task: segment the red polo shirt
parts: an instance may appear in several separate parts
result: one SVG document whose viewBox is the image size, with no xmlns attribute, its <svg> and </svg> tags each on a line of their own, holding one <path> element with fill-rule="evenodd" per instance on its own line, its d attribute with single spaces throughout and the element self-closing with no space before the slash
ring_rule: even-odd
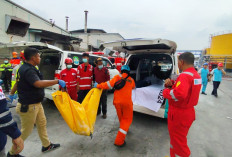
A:
<svg viewBox="0 0 232 157">
<path fill-rule="evenodd" d="M 94 68 L 94 73 L 95 81 L 99 84 L 103 82 L 106 82 L 110 80 L 110 76 L 109 71 L 106 67 L 103 67 L 101 70 L 97 67 Z"/>
</svg>

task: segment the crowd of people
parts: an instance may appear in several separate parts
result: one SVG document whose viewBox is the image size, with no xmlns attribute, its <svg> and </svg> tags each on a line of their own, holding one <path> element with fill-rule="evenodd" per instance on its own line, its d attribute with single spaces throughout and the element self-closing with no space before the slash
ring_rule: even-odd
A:
<svg viewBox="0 0 232 157">
<path fill-rule="evenodd" d="M 9 135 L 12 139 L 13 144 L 6 157 L 23 157 L 19 153 L 24 149 L 24 142 L 31 133 L 35 123 L 42 145 L 42 152 L 46 152 L 60 147 L 60 144 L 55 144 L 50 141 L 47 132 L 47 124 L 42 103 L 44 96 L 44 88 L 57 84 L 66 89 L 72 99 L 81 103 L 89 91 L 93 88 L 104 89 L 101 96 L 98 111 L 98 115 L 103 114 L 102 116 L 105 120 L 107 117 L 107 90 L 114 89 L 114 96 L 113 103 L 115 107 L 120 125 L 114 144 L 120 148 L 126 145 L 125 139 L 128 131 L 133 120 L 133 113 L 132 90 L 136 87 L 135 82 L 130 75 L 130 67 L 126 65 L 122 66 L 121 73 L 110 80 L 109 70 L 103 66 L 103 61 L 99 57 L 95 62 L 96 68 L 89 64 L 89 53 L 83 53 L 82 58 L 83 63 L 78 66 L 77 70 L 72 68 L 73 61 L 70 57 L 65 59 L 66 69 L 61 71 L 59 80 L 43 80 L 43 77 L 39 70 L 38 66 L 40 63 L 40 55 L 38 50 L 34 48 L 25 48 L 23 57 L 21 55 L 21 62 L 17 68 L 15 76 L 15 82 L 10 92 L 9 98 L 13 101 L 16 91 L 18 95 L 18 103 L 16 107 L 16 113 L 19 114 L 21 122 L 21 131 L 17 128 L 17 124 L 13 120 L 10 112 L 6 105 L 6 97 L 1 87 L 0 90 L 0 147 L 1 156 L 5 152 L 4 148 L 6 143 L 6 135 Z M 165 88 L 162 95 L 167 99 L 169 104 L 168 119 L 168 127 L 170 138 L 170 153 L 171 157 L 179 156 L 184 157 L 190 156 L 190 150 L 187 144 L 187 135 L 190 128 L 195 119 L 195 111 L 194 106 L 198 105 L 199 95 L 203 83 L 202 94 L 205 94 L 207 84 L 213 75 L 213 81 L 214 89 L 212 94 L 217 96 L 217 89 L 221 81 L 221 77 L 225 72 L 222 64 L 218 64 L 218 68 L 214 69 L 210 74 L 207 68 L 207 63 L 204 64 L 202 69 L 197 72 L 194 67 L 194 54 L 187 52 L 180 55 L 178 59 L 178 68 L 183 71 L 175 81 L 170 79 L 165 79 Z M 5 67 L 8 67 L 8 59 L 4 60 Z"/>
</svg>

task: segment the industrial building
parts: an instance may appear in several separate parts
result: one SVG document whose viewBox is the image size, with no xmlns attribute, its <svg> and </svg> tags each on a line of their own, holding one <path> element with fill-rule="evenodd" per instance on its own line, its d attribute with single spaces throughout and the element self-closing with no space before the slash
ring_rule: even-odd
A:
<svg viewBox="0 0 232 157">
<path fill-rule="evenodd" d="M 87 29 L 85 33 L 85 29 L 81 29 L 79 30 L 70 31 L 74 37 L 81 38 L 82 40 L 81 44 L 80 45 L 80 50 L 85 51 L 98 51 L 99 49 L 100 44 L 104 42 L 107 42 L 119 40 L 123 40 L 124 38 L 118 33 L 108 33 L 101 29 Z"/>
<path fill-rule="evenodd" d="M 37 15 L 17 4 L 9 0 L 1 0 L 0 3 L 0 44 L 3 43 L 16 42 L 20 41 L 43 42 L 53 45 L 65 50 L 79 50 L 79 46 L 82 39 L 72 36 L 70 32 L 56 25 L 53 21 L 49 21 Z M 5 50 L 0 50 L 1 56 L 4 56 L 10 53 Z M 19 51 L 21 50 L 14 49 L 8 51 Z"/>
<path fill-rule="evenodd" d="M 202 50 L 177 50 L 176 53 L 176 55 L 179 55 L 185 52 L 191 52 L 194 56 L 195 58 L 194 65 L 197 69 L 198 68 L 200 67 L 199 62 L 200 59 L 202 55 Z"/>
<path fill-rule="evenodd" d="M 212 34 L 210 37 L 210 47 L 206 49 L 205 48 L 205 52 L 204 61 L 209 62 L 212 64 L 213 68 L 215 68 L 216 67 L 218 62 L 222 62 L 223 63 L 226 70 L 226 71 L 231 72 L 232 72 L 232 32 L 220 32 L 222 33 Z"/>
</svg>

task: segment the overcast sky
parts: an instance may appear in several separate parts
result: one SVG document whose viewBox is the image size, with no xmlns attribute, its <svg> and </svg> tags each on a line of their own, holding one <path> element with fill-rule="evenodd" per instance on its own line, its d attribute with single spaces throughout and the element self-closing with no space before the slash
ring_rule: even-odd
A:
<svg viewBox="0 0 232 157">
<path fill-rule="evenodd" d="M 120 33 L 125 39 L 134 38 L 163 38 L 172 40 L 176 42 L 179 50 L 188 50 L 193 49 L 200 50 L 209 46 L 209 35 L 215 33 L 232 30 L 232 0 L 13 0 L 13 1 L 46 19 L 52 18 L 58 26 L 65 28 L 65 16 L 69 16 L 69 30 L 84 29 L 84 10 L 89 10 L 88 19 L 88 28 L 104 29 L 106 32 L 113 33 Z"/>
</svg>

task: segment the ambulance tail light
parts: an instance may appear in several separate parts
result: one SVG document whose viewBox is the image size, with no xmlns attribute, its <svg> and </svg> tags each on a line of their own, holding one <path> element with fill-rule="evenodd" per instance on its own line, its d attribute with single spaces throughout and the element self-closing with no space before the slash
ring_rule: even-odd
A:
<svg viewBox="0 0 232 157">
<path fill-rule="evenodd" d="M 54 75 L 54 79 L 60 79 L 60 70 L 56 70 Z"/>
</svg>

